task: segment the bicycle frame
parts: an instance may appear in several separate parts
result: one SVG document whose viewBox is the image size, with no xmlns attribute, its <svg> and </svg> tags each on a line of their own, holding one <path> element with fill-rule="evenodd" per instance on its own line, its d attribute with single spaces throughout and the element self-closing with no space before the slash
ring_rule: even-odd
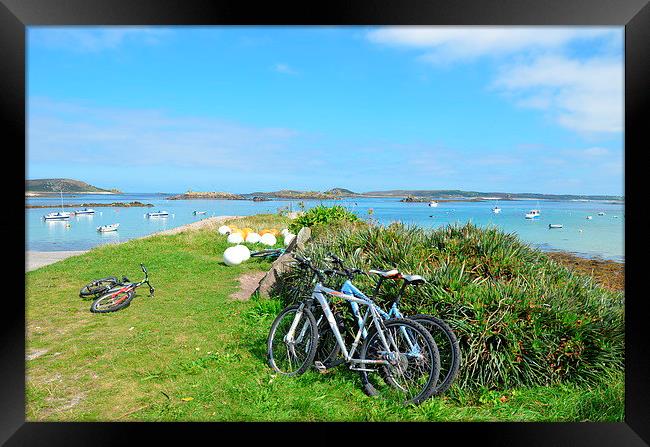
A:
<svg viewBox="0 0 650 447">
<path fill-rule="evenodd" d="M 396 299 L 387 313 L 377 305 L 354 285 L 350 279 L 347 279 L 343 284 L 341 288 L 342 293 L 356 297 L 356 298 L 369 300 L 374 306 L 378 314 L 384 319 L 399 318 L 404 318 L 398 307 L 398 302 Z M 359 306 L 354 302 L 350 302 L 350 305 L 359 325 L 361 324 L 361 318 Z M 364 328 L 363 336 L 366 337 L 367 333 Z"/>
<path fill-rule="evenodd" d="M 315 300 L 319 303 L 327 320 L 344 357 L 346 362 L 354 364 L 390 364 L 393 357 L 389 343 L 384 334 L 385 329 L 382 324 L 383 319 L 379 313 L 378 308 L 368 297 L 361 298 L 346 294 L 326 287 L 319 281 L 314 288 L 310 299 Z M 356 305 L 358 310 L 358 305 L 364 305 L 368 308 L 360 321 L 360 327 L 350 348 L 346 346 L 328 302 L 326 295 L 335 296 Z M 378 360 L 360 359 L 354 358 L 354 354 L 362 338 L 363 333 L 366 332 L 366 323 L 369 316 L 377 330 L 379 337 L 384 349 L 383 353 L 387 354 L 390 360 Z M 295 317 L 291 327 L 287 335 L 287 342 L 292 343 L 294 338 L 295 332 L 302 315 L 305 304 L 303 301 Z M 306 322 L 297 339 L 301 339 L 306 331 Z"/>
</svg>

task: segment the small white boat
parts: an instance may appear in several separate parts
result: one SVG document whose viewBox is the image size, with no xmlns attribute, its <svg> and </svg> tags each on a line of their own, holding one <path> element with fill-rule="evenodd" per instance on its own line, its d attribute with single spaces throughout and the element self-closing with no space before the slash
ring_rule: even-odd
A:
<svg viewBox="0 0 650 447">
<path fill-rule="evenodd" d="M 600 216 L 604 216 L 605 214 L 605 212 L 602 212 L 602 211 L 597 214 Z"/>
<path fill-rule="evenodd" d="M 561 224 L 549 224 L 548 227 L 550 229 L 559 229 L 563 228 L 563 225 Z"/>
<path fill-rule="evenodd" d="M 431 207 L 436 207 L 438 206 L 438 202 L 434 201 L 430 201 L 432 202 L 429 202 L 428 206 Z"/>
<path fill-rule="evenodd" d="M 525 218 L 528 219 L 533 219 L 540 216 L 541 214 L 540 210 L 536 209 L 534 209 L 525 214 Z"/>
<path fill-rule="evenodd" d="M 45 215 L 42 217 L 46 220 L 58 220 L 69 219 L 71 215 L 70 211 L 69 213 L 64 211 L 63 202 L 62 191 L 60 191 L 61 197 L 61 211 L 59 212 L 52 212 Z"/>
<path fill-rule="evenodd" d="M 492 208 L 492 212 L 495 214 L 499 214 L 501 212 L 501 208 L 497 207 L 499 206 L 494 206 L 496 207 Z"/>
<path fill-rule="evenodd" d="M 107 232 L 116 231 L 118 228 L 120 224 L 118 223 L 114 223 L 116 224 L 105 225 L 97 227 L 97 231 L 102 232 Z"/>
<path fill-rule="evenodd" d="M 61 211 L 63 212 L 52 212 L 45 215 L 42 217 L 46 220 L 60 220 L 69 219 L 71 214 L 70 212 L 65 212 Z"/>
<path fill-rule="evenodd" d="M 147 213 L 146 216 L 150 218 L 153 217 L 168 217 L 169 213 L 166 211 L 165 211 L 157 210 L 159 211 Z"/>
<path fill-rule="evenodd" d="M 85 208 L 80 210 L 75 210 L 75 215 L 86 215 L 95 214 L 95 209 Z"/>
<path fill-rule="evenodd" d="M 594 218 L 590 215 L 586 217 L 587 220 L 591 220 Z"/>
<path fill-rule="evenodd" d="M 204 211 L 194 211 L 193 214 L 196 215 L 204 215 L 208 212 Z"/>
</svg>

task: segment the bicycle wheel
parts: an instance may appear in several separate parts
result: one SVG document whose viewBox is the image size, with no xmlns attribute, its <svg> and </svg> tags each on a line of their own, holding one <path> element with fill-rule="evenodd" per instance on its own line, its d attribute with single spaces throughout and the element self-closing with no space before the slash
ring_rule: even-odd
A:
<svg viewBox="0 0 650 447">
<path fill-rule="evenodd" d="M 286 339 L 298 315 L 300 305 L 293 305 L 284 309 L 276 318 L 271 327 L 267 342 L 268 360 L 271 367 L 277 372 L 288 376 L 301 375 L 312 365 L 317 350 L 318 338 L 317 324 L 311 311 L 305 306 L 302 310 L 302 314 L 296 322 L 293 336 L 294 340 L 290 342 Z"/>
<path fill-rule="evenodd" d="M 94 313 L 104 313 L 113 312 L 129 306 L 135 294 L 134 290 L 121 291 L 117 290 L 118 291 L 112 291 L 101 296 L 94 301 L 91 306 L 90 311 Z"/>
<path fill-rule="evenodd" d="M 408 319 L 393 319 L 383 322 L 384 328 L 382 332 L 388 344 L 389 350 L 387 351 L 376 328 L 372 326 L 358 356 L 362 360 L 387 360 L 391 363 L 381 365 L 363 364 L 361 374 L 364 391 L 371 396 L 378 396 L 390 401 L 398 401 L 404 404 L 420 404 L 432 395 L 439 377 L 440 367 L 438 351 L 434 340 L 430 333 L 420 324 Z"/>
<path fill-rule="evenodd" d="M 427 329 L 433 337 L 439 351 L 440 361 L 440 379 L 434 390 L 434 395 L 438 395 L 447 391 L 457 376 L 459 371 L 461 358 L 461 354 L 458 340 L 454 333 L 447 323 L 440 319 L 430 315 L 418 314 L 409 318 L 419 323 Z"/>
<path fill-rule="evenodd" d="M 102 294 L 106 292 L 115 285 L 118 281 L 116 277 L 108 277 L 96 280 L 95 280 L 84 286 L 80 291 L 79 296 L 84 297 L 96 296 Z"/>
<path fill-rule="evenodd" d="M 337 366 L 345 361 L 340 355 L 341 349 L 331 328 L 328 321 L 321 310 L 315 317 L 317 322 L 318 336 L 319 334 L 318 347 L 316 353 L 315 360 L 320 362 L 328 369 Z M 343 319 L 338 312 L 334 312 L 334 317 L 340 332 L 344 335 L 344 324 Z"/>
</svg>

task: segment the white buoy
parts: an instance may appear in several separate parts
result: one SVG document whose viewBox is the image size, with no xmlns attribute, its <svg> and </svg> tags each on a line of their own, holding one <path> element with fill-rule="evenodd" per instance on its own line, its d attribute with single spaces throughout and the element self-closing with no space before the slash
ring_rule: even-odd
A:
<svg viewBox="0 0 650 447">
<path fill-rule="evenodd" d="M 267 234 L 262 235 L 260 241 L 262 243 L 266 245 L 271 246 L 275 245 L 277 243 L 277 239 L 274 235 L 270 233 L 265 233 Z"/>
<path fill-rule="evenodd" d="M 223 225 L 218 228 L 218 232 L 223 235 L 228 234 L 232 231 L 231 230 L 230 227 L 226 226 L 227 225 Z"/>
<path fill-rule="evenodd" d="M 240 246 L 234 246 L 228 248 L 224 251 L 223 258 L 225 264 L 229 266 L 241 264 L 243 261 L 243 255 L 241 251 L 236 247 Z"/>
<path fill-rule="evenodd" d="M 289 233 L 284 236 L 284 245 L 287 246 L 288 246 L 295 237 L 295 235 L 290 233 Z"/>
<path fill-rule="evenodd" d="M 234 244 L 238 244 L 244 241 L 242 236 L 241 233 L 230 233 L 227 239 L 228 244 L 229 243 Z"/>
<path fill-rule="evenodd" d="M 247 234 L 245 241 L 249 243 L 256 243 L 260 241 L 261 237 L 258 233 L 254 232 L 252 232 Z"/>
<path fill-rule="evenodd" d="M 250 252 L 249 248 L 243 245 L 237 245 L 233 248 L 237 249 L 240 256 L 242 260 L 242 262 L 247 260 L 250 259 Z"/>
</svg>

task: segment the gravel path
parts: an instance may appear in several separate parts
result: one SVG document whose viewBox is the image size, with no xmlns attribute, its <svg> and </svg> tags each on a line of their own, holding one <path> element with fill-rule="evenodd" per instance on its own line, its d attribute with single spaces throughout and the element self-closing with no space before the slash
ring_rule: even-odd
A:
<svg viewBox="0 0 650 447">
<path fill-rule="evenodd" d="M 33 251 L 26 251 L 26 272 L 31 271 L 50 264 L 60 261 L 69 257 L 83 254 L 90 250 L 83 251 L 55 251 L 51 252 Z M 216 229 L 224 222 L 231 219 L 237 218 L 242 216 L 214 216 L 168 230 L 150 234 L 141 238 L 146 238 L 158 235 L 171 235 L 187 231 L 195 231 L 204 228 Z"/>
</svg>

